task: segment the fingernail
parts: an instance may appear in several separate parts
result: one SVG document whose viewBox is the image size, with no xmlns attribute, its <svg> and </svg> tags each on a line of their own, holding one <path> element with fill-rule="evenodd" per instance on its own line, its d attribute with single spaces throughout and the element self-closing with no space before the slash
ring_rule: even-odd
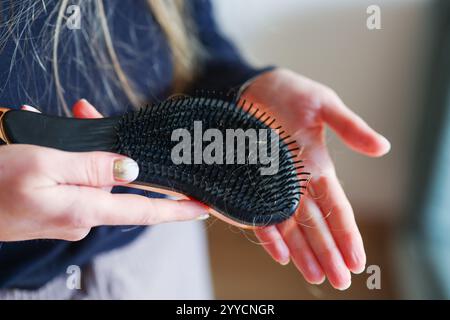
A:
<svg viewBox="0 0 450 320">
<path fill-rule="evenodd" d="M 281 239 L 277 241 L 276 242 L 276 249 L 279 255 L 277 262 L 284 266 L 288 265 L 290 261 L 290 253 L 289 249 L 282 239 Z"/>
<path fill-rule="evenodd" d="M 361 269 L 357 269 L 352 272 L 355 274 L 361 274 L 366 268 L 365 264 Z"/>
<path fill-rule="evenodd" d="M 329 279 L 334 283 L 332 286 L 341 291 L 345 290 L 349 288 L 351 284 L 351 272 L 347 267 L 344 261 L 341 256 L 336 256 L 330 263 L 331 267 L 327 273 Z"/>
<path fill-rule="evenodd" d="M 355 243 L 352 247 L 353 247 L 350 252 L 349 260 L 349 265 L 351 272 L 355 274 L 359 274 L 363 272 L 365 270 L 366 258 L 363 246 Z"/>
<path fill-rule="evenodd" d="M 139 173 L 139 167 L 137 163 L 133 160 L 129 158 L 122 158 L 114 161 L 113 170 L 113 174 L 115 179 L 119 181 L 125 182 L 129 182 L 133 181 L 138 177 Z"/>
<path fill-rule="evenodd" d="M 351 285 L 351 281 L 350 280 L 347 284 L 340 288 L 337 288 L 338 290 L 343 291 L 347 290 Z"/>
<path fill-rule="evenodd" d="M 384 153 L 386 154 L 390 151 L 391 147 L 391 145 L 390 141 L 386 138 L 384 136 L 380 135 L 381 139 L 382 140 L 384 145 L 385 145 L 385 149 Z"/>
<path fill-rule="evenodd" d="M 325 282 L 326 278 L 324 275 L 321 279 L 322 280 L 320 280 L 315 284 L 319 285 L 323 284 Z"/>
<path fill-rule="evenodd" d="M 91 103 L 86 99 L 84 98 L 79 100 L 87 104 L 91 105 Z"/>
<path fill-rule="evenodd" d="M 203 214 L 199 216 L 195 219 L 198 220 L 205 220 L 209 218 L 211 216 L 208 214 Z"/>
<path fill-rule="evenodd" d="M 343 269 L 337 272 L 338 279 L 339 283 L 341 286 L 336 288 L 339 289 L 337 290 L 343 291 L 347 289 L 351 286 L 351 273 L 349 270 L 345 268 L 345 270 Z"/>
<path fill-rule="evenodd" d="M 28 111 L 39 112 L 39 110 L 34 107 L 25 104 L 21 106 L 21 109 L 24 110 Z"/>
<path fill-rule="evenodd" d="M 83 98 L 84 99 L 80 99 L 80 101 L 84 103 L 85 105 L 86 106 L 90 108 L 95 109 L 95 111 L 97 111 L 93 105 L 87 100 Z"/>
<path fill-rule="evenodd" d="M 280 265 L 281 264 L 283 266 L 285 266 L 289 264 L 290 262 L 290 257 L 285 258 L 287 259 L 281 259 L 278 261 Z"/>
<path fill-rule="evenodd" d="M 320 279 L 312 283 L 316 284 L 321 284 L 325 280 L 325 276 L 323 272 L 317 264 L 318 263 L 314 262 L 310 261 L 308 264 L 308 272 L 312 277 L 310 278 L 315 279 Z"/>
<path fill-rule="evenodd" d="M 322 275 L 318 280 L 309 280 L 309 279 L 307 280 L 310 284 L 315 285 L 320 285 L 324 283 L 326 279 L 326 276 Z"/>
<path fill-rule="evenodd" d="M 358 274 L 362 273 L 365 269 L 365 264 L 362 258 L 361 257 L 360 252 L 356 250 L 353 250 L 351 253 L 351 259 L 352 273 L 357 274 Z M 355 268 L 355 266 L 360 266 L 359 268 Z"/>
</svg>

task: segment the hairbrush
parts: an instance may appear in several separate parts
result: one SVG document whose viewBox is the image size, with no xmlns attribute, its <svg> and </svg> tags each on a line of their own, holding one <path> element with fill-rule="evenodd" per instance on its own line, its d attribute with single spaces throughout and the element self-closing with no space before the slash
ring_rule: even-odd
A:
<svg viewBox="0 0 450 320">
<path fill-rule="evenodd" d="M 308 173 L 303 171 L 302 160 L 297 159 L 295 141 L 288 142 L 280 128 L 274 126 L 275 120 L 245 101 L 234 98 L 201 97 L 179 96 L 119 116 L 97 119 L 80 119 L 52 116 L 33 112 L 0 108 L 0 138 L 8 144 L 30 144 L 49 147 L 67 151 L 108 151 L 128 156 L 138 163 L 140 170 L 138 178 L 128 186 L 140 189 L 197 200 L 208 206 L 210 213 L 224 221 L 242 228 L 256 228 L 279 223 L 291 217 L 298 207 Z M 206 148 L 198 144 L 198 130 L 200 124 L 203 133 L 212 128 L 216 139 L 222 133 L 224 150 L 215 149 L 210 153 L 217 161 L 212 162 L 200 157 L 213 140 L 209 134 L 209 142 L 201 141 Z M 192 162 L 174 160 L 174 151 L 183 139 L 173 139 L 176 131 L 193 136 L 192 141 L 184 141 L 193 151 L 192 157 L 181 152 L 179 154 Z M 276 154 L 277 167 L 271 174 L 262 174 L 268 167 L 268 162 L 256 161 L 253 147 L 267 147 L 266 153 Z M 227 140 L 230 132 L 253 132 L 257 135 L 247 135 L 242 139 Z"/>
</svg>

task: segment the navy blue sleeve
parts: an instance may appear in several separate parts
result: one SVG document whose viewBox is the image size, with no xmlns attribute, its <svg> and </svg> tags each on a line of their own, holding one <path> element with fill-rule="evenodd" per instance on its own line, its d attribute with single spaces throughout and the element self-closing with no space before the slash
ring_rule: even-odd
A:
<svg viewBox="0 0 450 320">
<path fill-rule="evenodd" d="M 210 0 L 194 0 L 190 2 L 192 13 L 197 30 L 200 43 L 206 52 L 201 73 L 197 76 L 192 89 L 197 89 L 216 90 L 226 92 L 232 89 L 238 90 L 240 86 L 253 77 L 274 67 L 256 69 L 251 67 L 244 61 L 235 47 L 220 31 L 214 19 L 212 5 Z"/>
</svg>

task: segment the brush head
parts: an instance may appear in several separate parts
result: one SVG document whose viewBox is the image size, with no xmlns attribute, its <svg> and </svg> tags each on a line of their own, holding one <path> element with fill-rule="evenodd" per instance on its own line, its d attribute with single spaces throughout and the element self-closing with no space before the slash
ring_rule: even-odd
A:
<svg viewBox="0 0 450 320">
<path fill-rule="evenodd" d="M 226 217 L 238 223 L 253 227 L 277 224 L 292 216 L 299 204 L 302 188 L 300 175 L 308 173 L 298 171 L 303 167 L 289 149 L 292 144 L 286 143 L 270 125 L 271 119 L 263 114 L 259 115 L 255 108 L 246 108 L 245 103 L 230 99 L 226 100 L 213 98 L 191 97 L 180 97 L 169 100 L 123 116 L 116 126 L 117 141 L 113 148 L 115 152 L 129 156 L 139 162 L 140 172 L 137 183 L 175 191 L 202 202 Z M 173 151 L 184 142 L 184 148 L 178 153 Z M 241 140 L 231 133 L 241 134 L 246 132 Z M 174 132 L 181 129 L 183 133 L 173 136 Z M 179 159 L 174 161 L 174 156 L 182 157 L 181 164 Z"/>
</svg>

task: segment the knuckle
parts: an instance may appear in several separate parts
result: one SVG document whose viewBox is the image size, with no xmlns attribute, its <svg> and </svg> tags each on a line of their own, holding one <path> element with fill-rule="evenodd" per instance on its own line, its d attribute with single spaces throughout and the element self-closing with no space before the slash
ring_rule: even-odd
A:
<svg viewBox="0 0 450 320">
<path fill-rule="evenodd" d="M 143 225 L 153 225 L 162 222 L 160 218 L 158 218 L 159 216 L 157 212 L 153 211 L 149 211 L 149 213 L 144 213 L 140 219 L 140 224 Z"/>
<path fill-rule="evenodd" d="M 86 179 L 89 185 L 94 185 L 94 186 L 99 184 L 101 180 L 100 172 L 100 168 L 99 153 L 97 152 L 93 152 L 86 155 L 87 159 L 86 160 L 86 164 L 84 169 L 85 171 Z"/>
<path fill-rule="evenodd" d="M 356 230 L 344 230 L 340 235 L 339 233 L 339 238 L 340 246 L 345 248 L 350 247 L 355 243 L 355 239 L 358 231 Z"/>
<path fill-rule="evenodd" d="M 8 181 L 9 188 L 7 189 L 9 190 L 8 194 L 13 195 L 14 195 L 15 198 L 20 199 L 22 203 L 26 203 L 30 201 L 29 200 L 34 198 L 33 194 L 29 189 L 27 186 L 28 185 L 27 181 L 26 176 L 22 175 L 20 175 Z"/>
<path fill-rule="evenodd" d="M 67 212 L 53 219 L 53 222 L 56 227 L 62 227 L 66 228 L 68 227 L 76 229 L 82 228 L 86 228 L 91 227 L 91 224 L 88 218 L 89 214 L 81 214 L 73 212 Z"/>
<path fill-rule="evenodd" d="M 43 171 L 47 170 L 47 163 L 46 156 L 41 152 L 29 152 L 26 156 L 26 161 L 25 165 L 23 165 L 21 169 L 24 174 L 45 172 Z"/>
<path fill-rule="evenodd" d="M 156 224 L 162 222 L 161 216 L 162 216 L 158 207 L 152 201 L 148 200 L 147 207 L 145 211 L 143 211 L 139 220 L 140 224 L 145 225 L 151 225 Z"/>
<path fill-rule="evenodd" d="M 8 174 L 4 174 L 4 178 L 8 180 L 8 184 L 12 187 L 17 190 L 23 189 L 28 191 L 32 185 L 39 184 L 43 181 L 48 181 L 53 179 L 51 174 L 52 172 L 51 161 L 49 161 L 58 151 L 50 149 L 44 151 L 44 148 L 33 146 L 27 146 L 28 148 L 18 150 L 22 156 L 18 159 L 10 166 L 8 166 Z"/>
<path fill-rule="evenodd" d="M 33 189 L 32 184 L 31 184 L 35 179 L 31 176 L 23 173 L 7 181 L 8 187 L 6 191 L 2 191 L 9 199 L 19 201 L 21 205 L 25 205 L 30 208 L 39 207 L 42 202 L 43 193 L 39 193 Z"/>
<path fill-rule="evenodd" d="M 327 246 L 318 251 L 317 254 L 320 260 L 327 261 L 333 261 L 336 254 L 336 249 L 329 246 Z"/>
<path fill-rule="evenodd" d="M 72 197 L 68 202 L 66 206 L 53 220 L 54 224 L 59 227 L 66 228 L 87 228 L 91 226 L 89 219 L 90 215 L 89 215 L 83 202 L 79 201 L 81 190 L 79 186 L 78 189 L 77 196 Z"/>
<path fill-rule="evenodd" d="M 84 228 L 89 227 L 91 226 L 91 222 L 88 214 L 72 214 L 71 217 L 72 217 L 70 220 L 70 226 L 71 226 L 75 228 Z"/>
</svg>

